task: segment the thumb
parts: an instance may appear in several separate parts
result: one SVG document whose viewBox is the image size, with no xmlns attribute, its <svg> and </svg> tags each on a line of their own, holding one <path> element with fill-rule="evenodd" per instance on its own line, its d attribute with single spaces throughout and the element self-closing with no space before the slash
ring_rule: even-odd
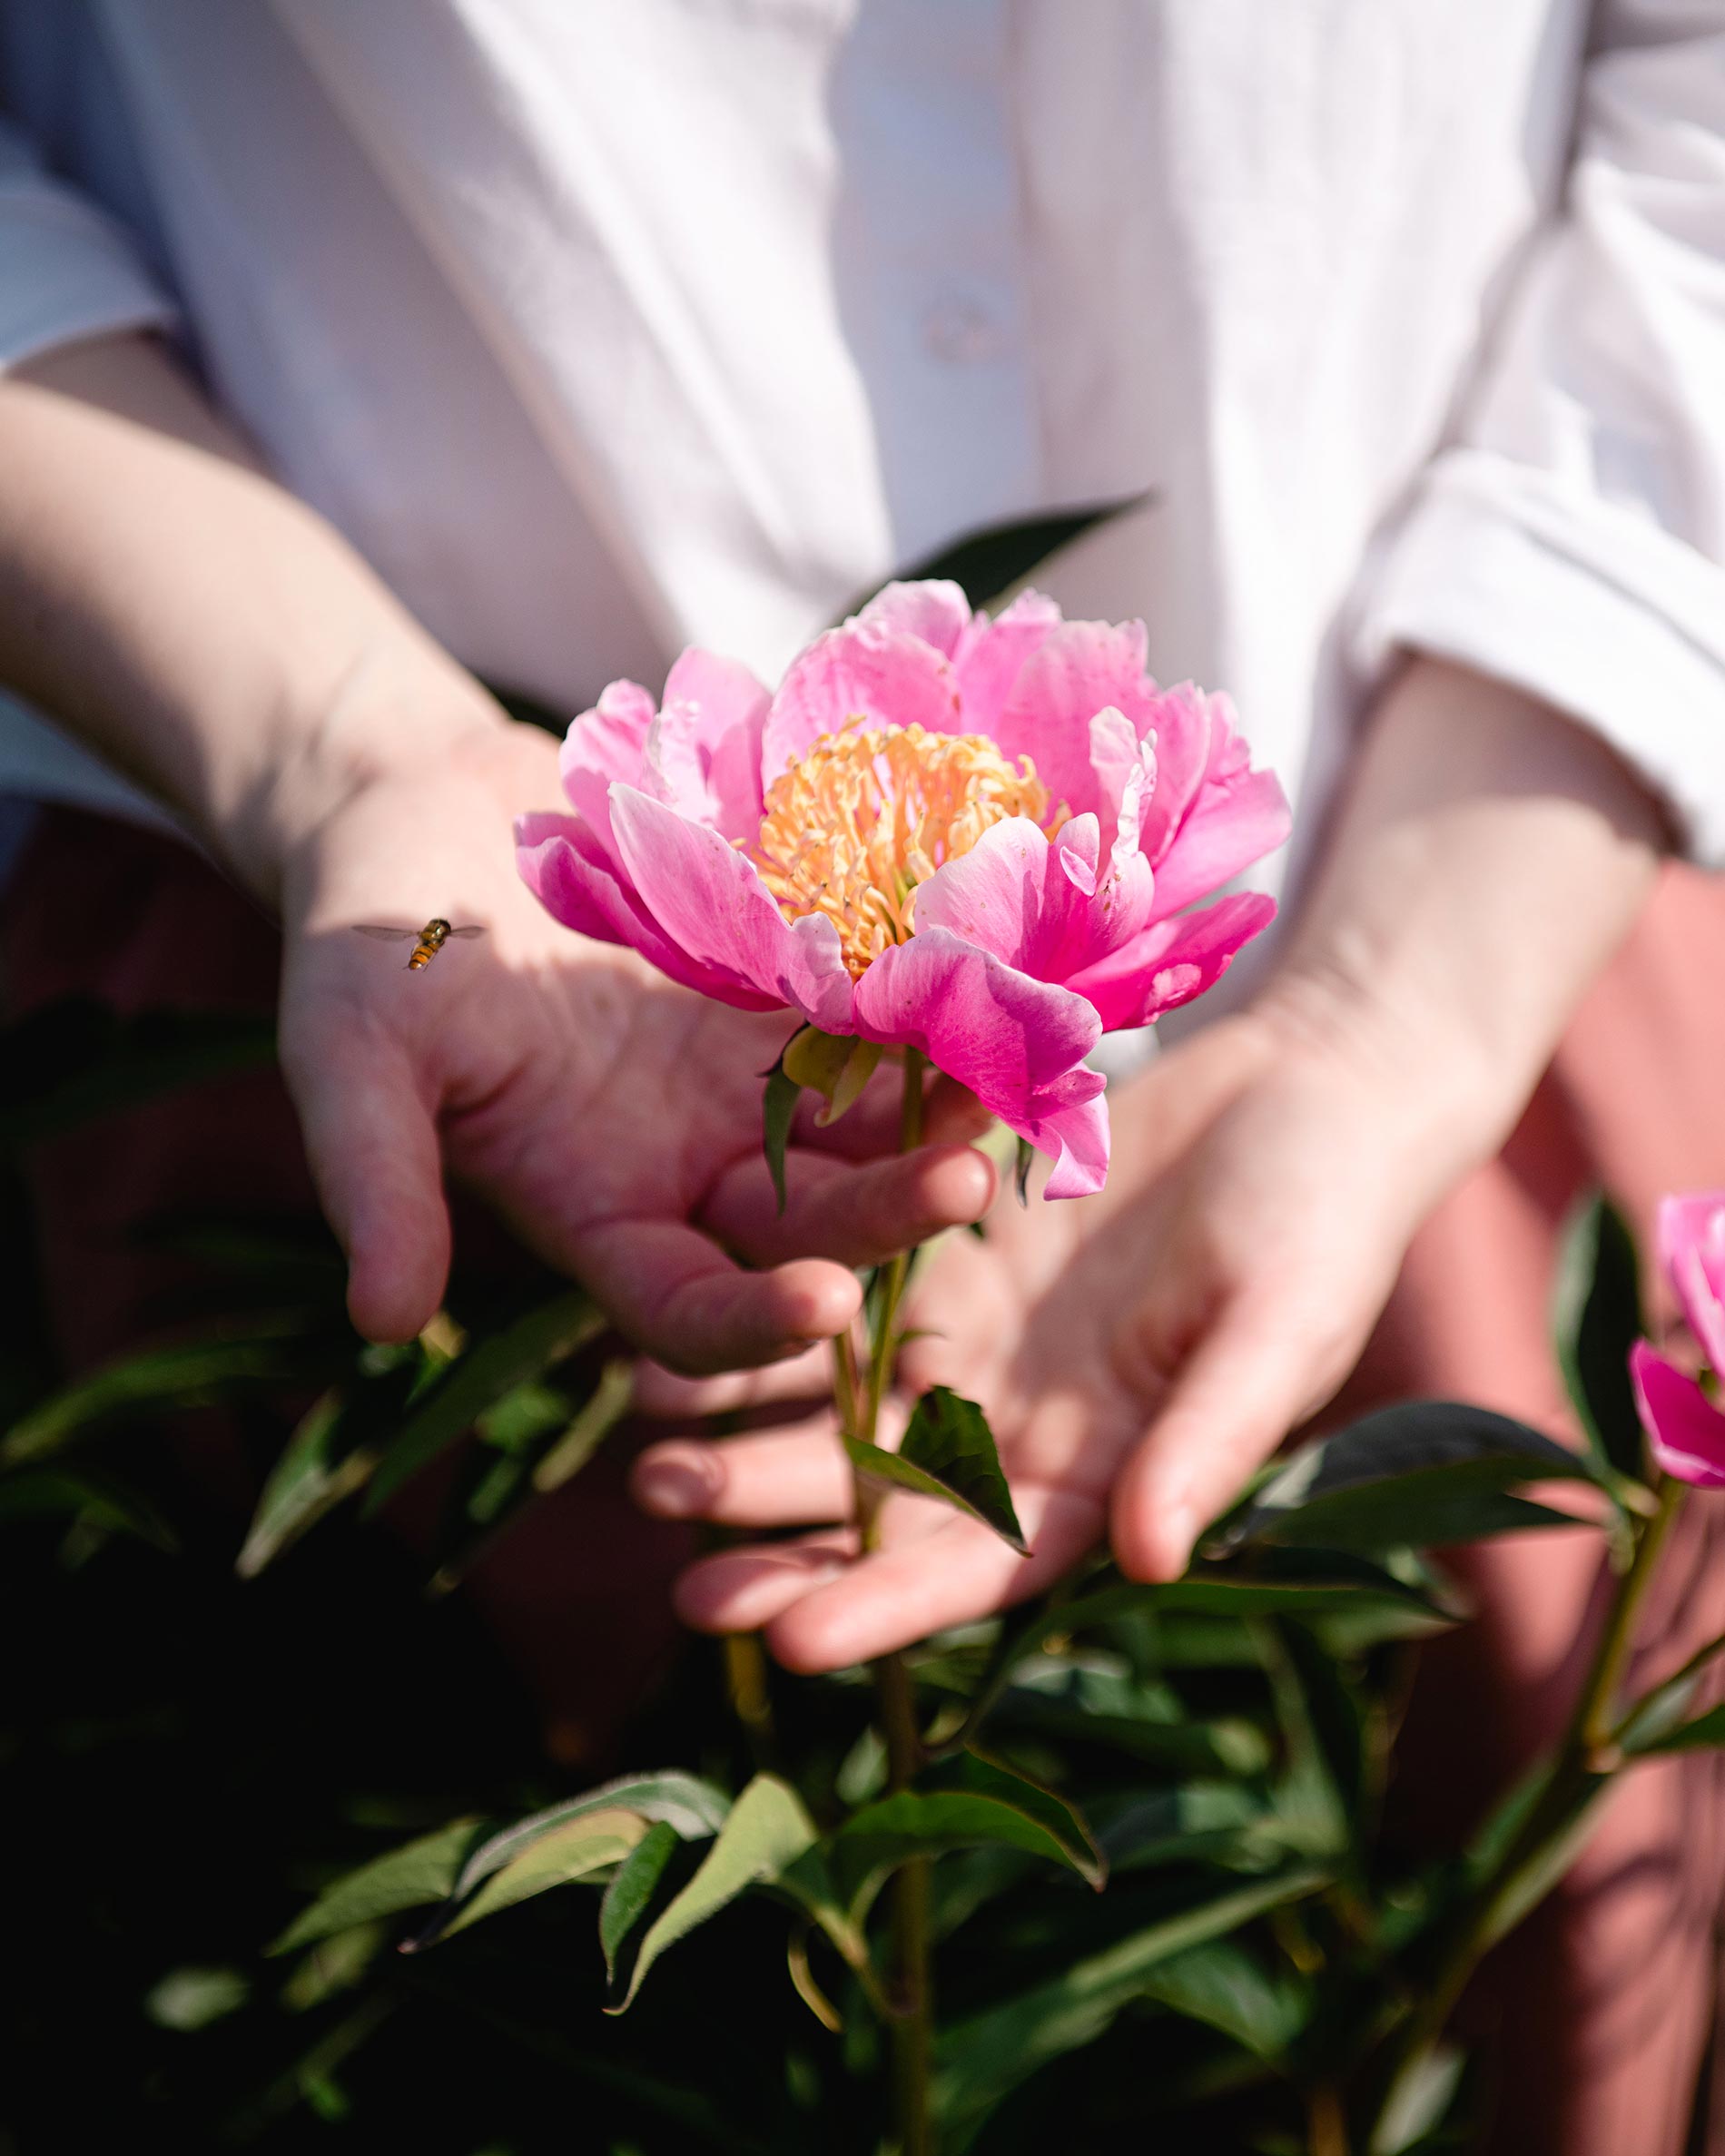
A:
<svg viewBox="0 0 1725 2156">
<path fill-rule="evenodd" d="M 370 1041 L 362 1056 L 350 1048 L 310 1053 L 283 1051 L 283 1068 L 298 1111 L 309 1161 L 323 1210 L 349 1259 L 348 1311 L 358 1332 L 372 1341 L 393 1342 L 411 1339 L 436 1313 L 448 1282 L 451 1231 L 443 1189 L 440 1149 L 431 1108 L 405 1055 L 394 1045 Z"/>
<path fill-rule="evenodd" d="M 1359 1347 L 1284 1299 L 1240 1299 L 1224 1306 L 1177 1372 L 1155 1416 L 1116 1482 L 1111 1506 L 1111 1539 L 1117 1560 L 1129 1578 L 1169 1581 L 1183 1573 L 1199 1531 L 1230 1503 L 1250 1475 L 1338 1386 Z"/>
</svg>

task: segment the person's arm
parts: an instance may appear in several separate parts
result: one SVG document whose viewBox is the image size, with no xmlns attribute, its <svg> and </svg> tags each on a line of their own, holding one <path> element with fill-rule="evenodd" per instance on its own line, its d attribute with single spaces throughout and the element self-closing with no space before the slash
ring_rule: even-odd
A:
<svg viewBox="0 0 1725 2156">
<path fill-rule="evenodd" d="M 48 352 L 0 380 L 0 681 L 23 693 L 173 808 L 227 871 L 284 920 L 281 1057 L 327 1214 L 349 1253 L 354 1322 L 377 1338 L 410 1336 L 435 1311 L 448 1265 L 445 1169 L 479 1187 L 543 1258 L 583 1280 L 637 1344 L 685 1369 L 770 1361 L 841 1327 L 859 1304 L 854 1272 L 914 1233 L 980 1212 L 992 1186 L 986 1162 L 961 1147 L 911 1166 L 793 1151 L 790 1206 L 777 1217 L 760 1157 L 760 1076 L 783 1045 L 784 1021 L 735 1013 L 665 986 L 626 954 L 583 942 L 546 916 L 517 877 L 510 826 L 516 814 L 560 803 L 556 742 L 517 724 L 425 634 L 330 526 L 268 477 L 157 341 L 128 334 Z M 452 946 L 426 975 L 407 975 L 394 949 L 351 933 L 356 922 L 419 922 L 437 916 L 485 927 L 482 940 Z M 743 1270 L 719 1242 L 771 1270 Z"/>
<path fill-rule="evenodd" d="M 493 700 L 423 632 L 334 528 L 267 477 L 251 448 L 209 405 L 158 339 L 138 333 L 59 347 L 0 379 L 0 676 L 173 809 L 228 871 L 273 909 L 286 857 L 341 795 L 414 753 L 429 761 L 465 743 L 501 743 L 510 725 Z"/>
<path fill-rule="evenodd" d="M 823 1669 L 863 1659 L 1043 1588 L 1107 1532 L 1125 1570 L 1142 1580 L 1178 1576 L 1202 1526 L 1230 1502 L 1247 1476 L 1347 1375 L 1386 1299 L 1411 1237 L 1438 1198 L 1503 1142 L 1586 988 L 1637 915 L 1664 841 L 1661 812 L 1612 751 L 1572 722 L 1516 691 L 1434 660 L 1412 661 L 1384 697 L 1331 832 L 1325 867 L 1276 979 L 1252 1009 L 1202 1029 L 1114 1096 L 1115 1158 L 1102 1196 L 1066 1206 L 996 1206 L 984 1244 L 954 1237 L 915 1301 L 907 1372 L 913 1385 L 944 1381 L 986 1405 L 1035 1551 L 1023 1561 L 976 1524 L 918 1501 L 888 1505 L 880 1552 L 846 1566 L 844 1533 L 707 1558 L 685 1577 L 680 1605 L 692 1621 L 715 1630 L 760 1627 L 793 1667 Z M 849 1470 L 829 1436 L 813 1432 L 655 1447 L 636 1467 L 637 1493 L 654 1511 L 762 1527 L 846 1517 Z"/>
</svg>

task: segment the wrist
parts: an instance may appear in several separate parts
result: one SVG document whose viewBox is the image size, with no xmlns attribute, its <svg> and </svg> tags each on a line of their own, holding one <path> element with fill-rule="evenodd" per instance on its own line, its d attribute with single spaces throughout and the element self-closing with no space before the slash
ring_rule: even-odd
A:
<svg viewBox="0 0 1725 2156">
<path fill-rule="evenodd" d="M 335 682 L 312 694 L 301 689 L 282 694 L 276 724 L 265 729 L 260 779 L 218 821 L 213 842 L 236 873 L 266 905 L 280 911 L 296 864 L 316 850 L 319 834 L 363 797 L 391 787 L 414 787 L 458 774 L 483 787 L 495 764 L 508 760 L 517 728 L 476 680 L 436 649 L 362 652 Z"/>
</svg>

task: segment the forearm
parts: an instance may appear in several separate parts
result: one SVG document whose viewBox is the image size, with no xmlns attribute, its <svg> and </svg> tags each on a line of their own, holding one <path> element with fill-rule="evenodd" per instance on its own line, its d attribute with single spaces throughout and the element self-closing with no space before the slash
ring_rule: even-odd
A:
<svg viewBox="0 0 1725 2156">
<path fill-rule="evenodd" d="M 32 699 L 180 812 L 226 864 L 268 903 L 276 903 L 281 864 L 311 825 L 384 764 L 438 753 L 468 733 L 504 724 L 492 701 L 431 641 L 330 526 L 268 478 L 155 340 L 130 335 L 63 349 L 0 382 L 0 681 Z"/>
<path fill-rule="evenodd" d="M 1493 1149 L 1511 1127 L 1588 986 L 1629 930 L 1650 890 L 1667 836 L 1661 809 L 1612 751 L 1586 730 L 1512 687 L 1423 657 L 1408 664 L 1375 712 L 1313 888 L 1264 1006 L 1282 1028 L 1307 1039 L 1329 1032 L 1402 1088 L 1437 1176 Z"/>
</svg>

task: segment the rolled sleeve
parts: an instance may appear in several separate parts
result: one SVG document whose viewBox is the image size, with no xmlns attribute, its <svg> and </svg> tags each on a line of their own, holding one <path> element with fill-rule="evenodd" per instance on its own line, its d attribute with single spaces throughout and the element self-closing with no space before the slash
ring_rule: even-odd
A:
<svg viewBox="0 0 1725 2156">
<path fill-rule="evenodd" d="M 173 304 L 149 273 L 122 228 L 81 195 L 47 175 L 22 134 L 0 120 L 0 372 L 59 346 L 133 329 L 173 329 L 177 319 Z"/>
<path fill-rule="evenodd" d="M 1358 616 L 1356 657 L 1375 672 L 1396 647 L 1429 651 L 1517 684 L 1599 731 L 1666 801 L 1687 851 L 1708 866 L 1725 866 L 1725 27 L 1719 6 L 1689 0 L 1622 0 L 1600 11 L 1600 36 L 1585 78 L 1580 133 L 1562 213 L 1524 262 L 1454 442 L 1430 465 L 1370 577 Z"/>
</svg>

